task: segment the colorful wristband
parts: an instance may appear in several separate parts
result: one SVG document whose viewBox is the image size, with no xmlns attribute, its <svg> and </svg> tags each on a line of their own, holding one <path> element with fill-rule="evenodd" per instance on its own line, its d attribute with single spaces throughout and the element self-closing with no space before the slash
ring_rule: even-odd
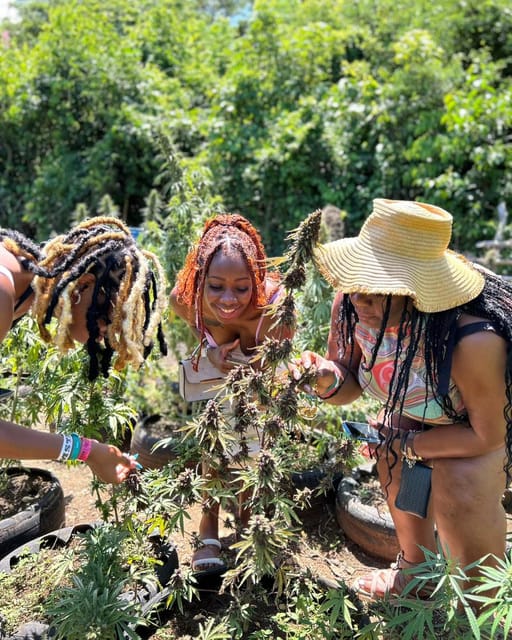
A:
<svg viewBox="0 0 512 640">
<path fill-rule="evenodd" d="M 333 372 L 335 377 L 333 383 L 328 387 L 323 395 L 317 394 L 317 397 L 322 400 L 328 399 L 334 396 L 339 390 L 343 381 L 343 379 L 339 376 L 337 372 Z"/>
<path fill-rule="evenodd" d="M 77 460 L 80 451 L 81 445 L 81 440 L 80 436 L 76 433 L 72 433 L 71 435 L 73 442 L 73 444 L 71 452 L 69 458 L 72 461 Z"/>
<path fill-rule="evenodd" d="M 60 453 L 56 460 L 60 462 L 64 462 L 68 460 L 71 454 L 73 446 L 73 438 L 69 435 L 63 434 L 63 441 Z"/>
<path fill-rule="evenodd" d="M 93 440 L 86 438 L 81 438 L 81 447 L 77 459 L 85 462 L 88 458 L 91 452 Z"/>
</svg>

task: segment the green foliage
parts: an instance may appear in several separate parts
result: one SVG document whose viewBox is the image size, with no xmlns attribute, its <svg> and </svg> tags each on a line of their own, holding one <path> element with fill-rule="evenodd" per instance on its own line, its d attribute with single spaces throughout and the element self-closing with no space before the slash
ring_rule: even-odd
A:
<svg viewBox="0 0 512 640">
<path fill-rule="evenodd" d="M 210 171 L 213 195 L 221 197 L 228 210 L 239 210 L 260 228 L 270 255 L 282 252 L 284 235 L 312 210 L 331 203 L 347 211 L 347 232 L 356 233 L 375 196 L 429 200 L 450 210 L 457 220 L 455 244 L 461 250 L 472 250 L 476 240 L 493 234 L 498 202 L 510 202 L 510 68 L 512 56 L 512 13 L 507 0 L 418 2 L 316 0 L 296 1 L 258 0 L 248 12 L 248 2 L 118 0 L 104 4 L 96 0 L 32 2 L 23 2 L 20 23 L 9 24 L 0 65 L 0 219 L 4 226 L 28 225 L 40 238 L 64 227 L 80 202 L 93 212 L 108 192 L 125 220 L 137 227 L 159 172 L 159 131 L 164 131 L 187 160 L 194 182 Z"/>
<path fill-rule="evenodd" d="M 80 548 L 78 556 L 78 567 L 71 575 L 71 584 L 63 584 L 53 591 L 46 606 L 46 613 L 57 628 L 57 637 L 69 640 L 116 640 L 122 636 L 136 640 L 139 636 L 134 629 L 136 625 L 144 623 L 144 618 L 141 614 L 140 605 L 135 599 L 129 599 L 120 597 L 127 587 L 136 588 L 136 578 L 140 580 L 143 575 L 143 570 L 139 568 L 137 573 L 126 571 L 127 554 L 126 547 L 128 532 L 105 525 L 86 533 L 84 537 L 84 545 Z M 65 554 L 59 561 L 61 572 L 67 573 L 69 560 Z"/>
<path fill-rule="evenodd" d="M 136 414 L 134 407 L 127 401 L 125 374 L 113 372 L 107 380 L 100 378 L 91 383 L 87 377 L 88 357 L 84 349 L 78 350 L 62 356 L 55 347 L 47 345 L 40 337 L 34 321 L 26 316 L 6 337 L 0 346 L 0 368 L 7 373 L 7 385 L 15 392 L 12 397 L 0 405 L 0 415 L 5 419 L 16 421 L 27 426 L 43 424 L 54 430 L 70 432 L 74 431 L 83 436 L 111 442 L 120 441 L 130 428 Z"/>
<path fill-rule="evenodd" d="M 440 546 L 436 553 L 424 549 L 425 561 L 414 568 L 414 574 L 402 596 L 392 602 L 383 601 L 370 605 L 369 612 L 375 620 L 361 630 L 361 634 L 354 637 L 384 637 L 393 640 L 442 638 L 446 640 L 507 639 L 510 628 L 510 579 L 511 563 L 509 558 L 500 560 L 495 558 L 495 567 L 481 567 L 484 562 L 488 564 L 490 558 L 484 558 L 466 567 L 459 567 L 449 555 L 445 556 Z M 411 590 L 421 588 L 427 584 L 436 586 L 427 602 L 411 597 Z M 468 579 L 478 566 L 482 569 L 476 585 Z M 486 605 L 477 612 L 475 604 Z M 405 573 L 412 573 L 409 568 Z"/>
</svg>

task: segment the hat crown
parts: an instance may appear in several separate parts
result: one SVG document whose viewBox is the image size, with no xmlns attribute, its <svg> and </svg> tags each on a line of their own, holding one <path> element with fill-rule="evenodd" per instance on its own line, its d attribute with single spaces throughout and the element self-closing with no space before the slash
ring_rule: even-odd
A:
<svg viewBox="0 0 512 640">
<path fill-rule="evenodd" d="M 360 234 L 375 251 L 382 251 L 405 257 L 409 257 L 422 260 L 431 260 L 443 255 L 448 247 L 451 237 L 453 219 L 451 214 L 440 208 L 433 205 L 409 201 L 399 201 L 384 199 L 375 199 L 372 213 L 363 225 Z"/>
<path fill-rule="evenodd" d="M 326 279 L 333 287 L 346 293 L 385 294 L 410 297 L 418 310 L 430 313 L 451 309 L 471 301 L 482 291 L 485 282 L 484 275 L 462 256 L 448 249 L 451 236 L 453 218 L 448 212 L 436 206 L 419 202 L 375 199 L 373 211 L 366 221 L 357 237 L 340 239 L 317 247 L 315 251 L 315 262 Z"/>
</svg>

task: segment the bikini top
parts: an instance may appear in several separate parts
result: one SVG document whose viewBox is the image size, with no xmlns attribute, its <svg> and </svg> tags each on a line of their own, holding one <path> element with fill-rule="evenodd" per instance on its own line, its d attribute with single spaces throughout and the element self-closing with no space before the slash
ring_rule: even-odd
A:
<svg viewBox="0 0 512 640">
<path fill-rule="evenodd" d="M 374 364 L 370 370 L 367 365 L 371 361 L 374 345 L 379 331 L 357 324 L 355 336 L 362 352 L 358 373 L 358 379 L 362 389 L 380 402 L 386 403 L 389 392 L 389 384 L 393 377 L 394 362 L 396 351 L 398 328 L 394 327 L 386 329 Z M 426 389 L 425 381 L 427 378 L 424 353 L 424 338 L 421 337 L 410 371 L 406 397 L 404 398 L 403 413 L 411 418 L 433 424 L 447 424 L 452 421 L 445 413 L 431 389 Z M 485 321 L 479 321 L 460 327 L 455 327 L 448 339 L 446 355 L 438 373 L 438 383 L 437 394 L 448 396 L 455 411 L 463 416 L 466 412 L 461 395 L 450 374 L 453 350 L 457 343 L 465 336 L 482 331 L 491 331 L 498 333 L 492 323 Z M 406 337 L 400 358 L 400 362 L 404 360 L 409 337 Z"/>
</svg>

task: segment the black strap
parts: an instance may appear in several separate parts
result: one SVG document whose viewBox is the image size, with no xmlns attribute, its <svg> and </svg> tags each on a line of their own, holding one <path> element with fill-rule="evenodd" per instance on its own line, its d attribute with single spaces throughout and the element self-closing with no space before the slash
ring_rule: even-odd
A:
<svg viewBox="0 0 512 640">
<path fill-rule="evenodd" d="M 25 290 L 17 301 L 14 308 L 15 312 L 23 303 L 33 292 L 32 286 L 30 285 L 29 285 L 26 290 Z M 23 315 L 12 321 L 11 328 L 13 328 L 20 322 L 23 317 Z"/>
<path fill-rule="evenodd" d="M 15 312 L 25 301 L 33 293 L 33 289 L 31 285 L 29 285 L 19 298 L 16 303 L 14 309 Z"/>
<path fill-rule="evenodd" d="M 478 332 L 489 331 L 498 333 L 492 323 L 488 321 L 479 321 L 460 326 L 455 326 L 451 328 L 447 339 L 445 355 L 439 368 L 438 375 L 438 386 L 437 391 L 440 396 L 445 396 L 448 394 L 452 361 L 453 351 L 455 347 L 461 339 L 467 336 Z"/>
<path fill-rule="evenodd" d="M 497 333 L 498 333 L 496 329 L 491 322 L 487 321 L 478 321 L 463 326 L 457 327 L 455 339 L 455 344 L 457 344 L 462 338 L 477 332 L 491 331 Z"/>
<path fill-rule="evenodd" d="M 444 357 L 439 367 L 438 374 L 438 386 L 437 391 L 440 396 L 445 396 L 448 394 L 452 360 L 453 350 L 456 344 L 457 327 L 455 324 L 450 327 L 449 333 L 447 337 Z"/>
</svg>

